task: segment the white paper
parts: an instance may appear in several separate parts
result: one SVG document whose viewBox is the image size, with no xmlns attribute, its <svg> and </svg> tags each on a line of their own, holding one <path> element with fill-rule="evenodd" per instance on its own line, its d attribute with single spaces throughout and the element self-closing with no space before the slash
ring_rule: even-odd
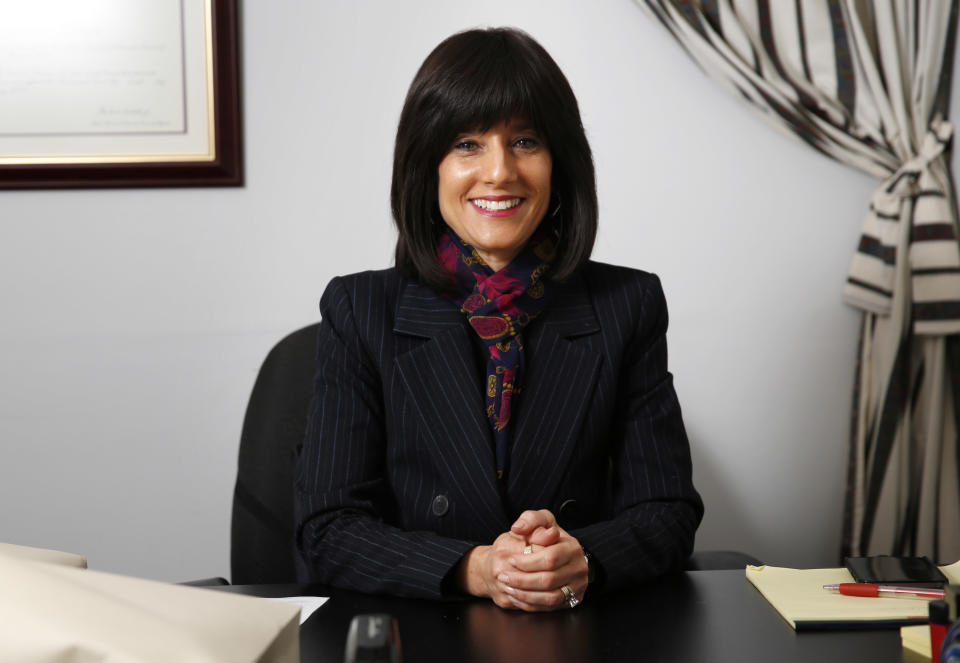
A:
<svg viewBox="0 0 960 663">
<path fill-rule="evenodd" d="M 212 62 L 207 57 L 212 37 L 208 0 L 0 0 L 0 164 L 125 162 L 180 161 L 209 161 L 214 159 Z"/>
<path fill-rule="evenodd" d="M 299 623 L 302 625 L 311 615 L 329 599 L 329 597 L 305 596 L 295 596 L 293 597 L 285 597 L 269 598 L 269 600 L 286 603 L 299 605 L 301 610 Z"/>
<path fill-rule="evenodd" d="M 186 131 L 183 34 L 183 20 L 180 3 L 163 0 L 131 2 L 127 0 L 29 0 L 0 0 L 0 52 L 3 64 L 0 80 L 0 127 L 5 134 L 52 135 L 182 133 Z"/>
</svg>

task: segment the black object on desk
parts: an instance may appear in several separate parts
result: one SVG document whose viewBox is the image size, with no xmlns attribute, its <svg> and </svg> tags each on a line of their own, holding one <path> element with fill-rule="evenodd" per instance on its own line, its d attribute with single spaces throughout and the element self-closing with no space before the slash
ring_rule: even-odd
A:
<svg viewBox="0 0 960 663">
<path fill-rule="evenodd" d="M 344 659 L 345 663 L 401 663 L 402 657 L 397 621 L 388 614 L 362 614 L 353 618 L 349 628 L 345 647 L 346 651 Z"/>
<path fill-rule="evenodd" d="M 502 610 L 488 601 L 472 600 L 443 602 L 373 596 L 316 586 L 274 585 L 224 587 L 217 590 L 264 596 L 319 595 L 332 597 L 301 626 L 301 661 L 344 661 L 347 632 L 353 616 L 366 613 L 387 613 L 397 616 L 404 660 L 419 663 L 560 663 L 634 663 L 638 661 L 657 663 L 769 663 L 846 663 L 864 661 L 875 663 L 908 663 L 912 660 L 901 652 L 899 629 L 868 631 L 831 631 L 796 633 L 739 571 L 693 571 L 657 579 L 634 591 L 594 597 L 575 609 L 551 613 L 525 613 Z"/>
<path fill-rule="evenodd" d="M 845 564 L 856 582 L 883 585 L 941 588 L 949 581 L 936 565 L 927 557 L 907 557 L 880 555 L 873 556 L 845 557 Z"/>
</svg>

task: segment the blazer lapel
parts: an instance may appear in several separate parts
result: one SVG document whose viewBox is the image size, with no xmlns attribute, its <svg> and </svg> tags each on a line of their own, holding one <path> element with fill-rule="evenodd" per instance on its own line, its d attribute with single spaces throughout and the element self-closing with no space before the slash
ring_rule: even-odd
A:
<svg viewBox="0 0 960 663">
<path fill-rule="evenodd" d="M 599 332 L 600 327 L 582 279 L 576 277 L 567 283 L 538 321 L 531 325 L 525 339 L 527 350 L 526 373 L 522 376 L 520 401 L 515 425 L 507 491 L 513 504 L 523 507 L 541 508 L 548 505 L 564 473 L 594 391 L 601 361 L 598 353 L 577 340 Z"/>
<path fill-rule="evenodd" d="M 394 360 L 407 391 L 422 420 L 422 425 L 432 445 L 431 453 L 449 472 L 452 489 L 459 490 L 475 517 L 494 532 L 502 532 L 506 518 L 495 479 L 496 472 L 490 427 L 484 413 L 484 397 L 472 354 L 473 346 L 464 317 L 451 302 L 425 287 L 410 281 L 400 297 L 393 333 L 429 339 Z"/>
</svg>

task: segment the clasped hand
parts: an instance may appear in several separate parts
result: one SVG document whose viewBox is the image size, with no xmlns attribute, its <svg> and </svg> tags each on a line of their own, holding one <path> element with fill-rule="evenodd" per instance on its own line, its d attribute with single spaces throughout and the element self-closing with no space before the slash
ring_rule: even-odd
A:
<svg viewBox="0 0 960 663">
<path fill-rule="evenodd" d="M 570 588 L 578 600 L 582 600 L 588 584 L 588 568 L 579 542 L 559 526 L 550 510 L 524 511 L 507 532 L 503 533 L 489 546 L 478 546 L 468 553 L 461 564 L 459 579 L 461 588 L 473 595 L 487 597 L 500 607 L 532 611 L 546 611 L 569 608 L 569 603 L 562 587 Z"/>
</svg>

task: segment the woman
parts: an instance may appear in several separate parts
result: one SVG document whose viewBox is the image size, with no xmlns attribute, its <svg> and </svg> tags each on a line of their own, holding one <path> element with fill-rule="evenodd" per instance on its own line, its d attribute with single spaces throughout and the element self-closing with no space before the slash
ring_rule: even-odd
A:
<svg viewBox="0 0 960 663">
<path fill-rule="evenodd" d="M 554 61 L 530 36 L 513 29 L 471 30 L 448 38 L 427 57 L 410 87 L 399 123 L 394 156 L 392 211 L 399 230 L 395 268 L 334 278 L 323 295 L 315 396 L 297 472 L 297 544 L 302 558 L 301 579 L 370 592 L 436 598 L 466 594 L 491 598 L 498 606 L 531 611 L 575 607 L 589 591 L 627 586 L 680 567 L 690 553 L 703 505 L 691 482 L 689 448 L 666 360 L 666 308 L 658 279 L 649 273 L 589 261 L 596 231 L 597 207 L 592 159 L 572 90 Z"/>
</svg>

